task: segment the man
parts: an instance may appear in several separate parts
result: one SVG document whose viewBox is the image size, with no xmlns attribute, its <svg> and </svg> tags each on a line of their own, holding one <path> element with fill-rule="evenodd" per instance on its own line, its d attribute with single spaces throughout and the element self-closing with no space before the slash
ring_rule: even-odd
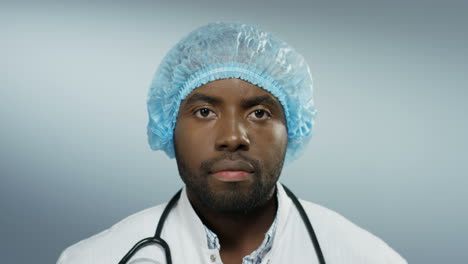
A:
<svg viewBox="0 0 468 264">
<path fill-rule="evenodd" d="M 312 97 L 312 82 L 309 69 L 303 58 L 283 41 L 253 26 L 231 23 L 212 23 L 196 30 L 180 41 L 167 55 L 158 69 L 148 95 L 148 111 L 149 115 L 148 134 L 150 146 L 155 150 L 162 149 L 171 157 L 175 157 L 180 175 L 185 184 L 181 194 L 166 204 L 147 209 L 127 218 L 105 231 L 74 245 L 63 252 L 58 263 L 221 263 L 227 264 L 304 263 L 407 263 L 400 256 L 381 240 L 351 223 L 341 216 L 325 208 L 306 201 L 298 201 L 278 181 L 284 161 L 290 162 L 297 157 L 310 138 L 315 112 Z M 158 223 L 156 238 L 152 238 Z M 140 240 L 135 249 L 129 250 Z"/>
</svg>

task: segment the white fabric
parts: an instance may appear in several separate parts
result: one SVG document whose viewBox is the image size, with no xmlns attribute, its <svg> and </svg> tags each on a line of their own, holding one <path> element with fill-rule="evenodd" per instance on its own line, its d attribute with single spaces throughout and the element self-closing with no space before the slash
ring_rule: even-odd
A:
<svg viewBox="0 0 468 264">
<path fill-rule="evenodd" d="M 370 233 L 358 227 L 337 213 L 313 203 L 300 200 L 307 213 L 318 238 L 326 263 L 331 264 L 403 264 L 408 263 L 384 242 Z M 106 230 L 80 242 L 68 248 L 62 252 L 57 264 L 117 264 L 135 243 L 144 238 L 153 236 L 160 216 L 166 204 L 161 204 L 130 216 Z M 188 199 L 184 188 L 180 200 L 168 216 L 162 232 L 162 237 L 169 244 L 174 264 L 192 264 L 203 263 L 222 264 L 218 250 L 207 249 L 207 239 L 203 224 L 193 209 Z M 277 184 L 278 190 L 278 203 L 280 207 L 278 224 L 272 248 L 263 260 L 262 264 L 318 263 L 315 251 L 305 227 L 296 208 L 280 184 Z M 139 251 L 128 264 L 165 264 L 164 251 L 158 246 L 147 246 Z"/>
</svg>

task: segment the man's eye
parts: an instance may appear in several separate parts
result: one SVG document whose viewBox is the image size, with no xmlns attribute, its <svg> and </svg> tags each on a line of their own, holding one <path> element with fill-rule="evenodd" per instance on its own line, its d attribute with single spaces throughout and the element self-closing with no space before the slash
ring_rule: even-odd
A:
<svg viewBox="0 0 468 264">
<path fill-rule="evenodd" d="M 270 115 L 267 111 L 260 109 L 258 109 L 254 111 L 250 114 L 252 115 L 253 114 L 255 118 L 260 119 L 266 119 L 270 117 Z"/>
<path fill-rule="evenodd" d="M 195 115 L 196 115 L 200 117 L 209 117 L 210 115 L 214 114 L 210 109 L 206 108 L 202 108 L 200 109 L 199 109 L 195 111 Z"/>
</svg>

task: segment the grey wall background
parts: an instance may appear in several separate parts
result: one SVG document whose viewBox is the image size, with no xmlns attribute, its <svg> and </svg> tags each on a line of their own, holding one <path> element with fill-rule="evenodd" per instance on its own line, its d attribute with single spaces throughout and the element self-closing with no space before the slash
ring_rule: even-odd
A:
<svg viewBox="0 0 468 264">
<path fill-rule="evenodd" d="M 225 20 L 257 24 L 283 38 L 307 58 L 315 78 L 316 104 L 319 112 L 313 140 L 302 158 L 285 169 L 281 179 L 301 197 L 335 210 L 386 241 L 411 263 L 464 263 L 466 259 L 468 162 L 467 81 L 467 3 L 462 1 L 400 1 L 199 1 L 188 2 L 150 1 L 121 1 L 27 2 L 21 1 L 1 2 L 0 11 L 0 127 L 0 250 L 3 263 L 54 263 L 64 248 L 107 228 L 128 215 L 167 200 L 181 185 L 174 162 L 160 152 L 151 152 L 146 141 L 146 92 L 156 67 L 169 48 L 188 32 L 210 21 Z"/>
</svg>

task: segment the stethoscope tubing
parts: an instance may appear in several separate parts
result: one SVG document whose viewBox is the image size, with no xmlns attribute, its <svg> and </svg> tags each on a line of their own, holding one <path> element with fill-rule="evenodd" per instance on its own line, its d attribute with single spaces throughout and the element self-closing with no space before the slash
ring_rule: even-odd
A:
<svg viewBox="0 0 468 264">
<path fill-rule="evenodd" d="M 119 262 L 119 264 L 123 264 L 127 263 L 134 254 L 140 249 L 148 245 L 153 244 L 158 244 L 162 246 L 165 252 L 166 262 L 168 264 L 172 264 L 172 259 L 169 245 L 165 240 L 161 238 L 161 232 L 167 217 L 170 211 L 174 206 L 180 197 L 182 189 L 180 189 L 171 199 L 166 206 L 159 220 L 155 233 L 156 234 L 152 237 L 145 238 L 136 243 L 125 256 Z"/>
<path fill-rule="evenodd" d="M 320 264 L 325 264 L 325 260 L 316 235 L 311 223 L 303 207 L 296 196 L 284 185 L 282 184 L 283 187 L 288 196 L 289 196 L 295 205 L 297 209 L 300 214 L 303 221 L 306 227 L 315 249 L 316 254 Z"/>
</svg>

